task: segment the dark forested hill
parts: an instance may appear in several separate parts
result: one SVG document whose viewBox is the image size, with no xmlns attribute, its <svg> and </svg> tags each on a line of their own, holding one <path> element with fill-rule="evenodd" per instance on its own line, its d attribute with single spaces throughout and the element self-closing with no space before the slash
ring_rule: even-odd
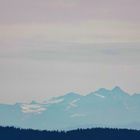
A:
<svg viewBox="0 0 140 140">
<path fill-rule="evenodd" d="M 60 132 L 54 131 L 43 131 L 27 129 L 22 129 L 11 127 L 0 127 L 0 140 L 101 140 L 105 139 L 110 140 L 140 140 L 140 131 L 135 130 L 119 129 L 98 128 L 88 129 L 81 129 L 64 132 L 65 131 Z"/>
</svg>

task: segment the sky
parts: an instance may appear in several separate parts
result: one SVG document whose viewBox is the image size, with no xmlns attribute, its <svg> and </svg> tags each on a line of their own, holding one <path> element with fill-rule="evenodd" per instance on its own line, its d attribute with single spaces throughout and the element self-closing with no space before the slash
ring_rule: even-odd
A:
<svg viewBox="0 0 140 140">
<path fill-rule="evenodd" d="M 120 86 L 123 89 L 131 94 L 136 93 L 140 93 L 140 88 L 139 86 L 140 80 L 139 76 L 140 72 L 140 9 L 140 0 L 67 0 L 0 0 L 0 103 L 29 102 L 33 100 L 42 101 L 48 98 L 65 94 L 65 93 L 74 92 L 84 95 L 103 87 L 110 89 L 116 86 Z"/>
</svg>

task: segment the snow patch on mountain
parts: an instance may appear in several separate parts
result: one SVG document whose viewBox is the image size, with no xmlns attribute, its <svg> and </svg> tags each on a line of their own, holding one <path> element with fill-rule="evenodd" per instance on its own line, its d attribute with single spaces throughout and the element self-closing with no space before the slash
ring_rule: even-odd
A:
<svg viewBox="0 0 140 140">
<path fill-rule="evenodd" d="M 48 104 L 55 104 L 63 102 L 65 100 L 62 98 L 58 99 L 54 98 L 50 100 L 49 100 L 43 103 Z"/>
<path fill-rule="evenodd" d="M 76 103 L 81 99 L 80 98 L 72 100 L 66 108 L 66 110 L 69 110 L 71 108 L 78 107 L 78 105 Z"/>
<path fill-rule="evenodd" d="M 79 117 L 85 117 L 86 115 L 87 114 L 76 113 L 74 115 L 73 113 L 70 117 L 72 118 Z"/>
<path fill-rule="evenodd" d="M 21 107 L 23 113 L 35 113 L 39 114 L 46 110 L 47 109 L 41 106 L 42 105 L 30 104 L 22 104 Z"/>
<path fill-rule="evenodd" d="M 106 97 L 97 93 L 94 93 L 94 95 L 100 97 L 100 98 L 104 98 Z"/>
</svg>

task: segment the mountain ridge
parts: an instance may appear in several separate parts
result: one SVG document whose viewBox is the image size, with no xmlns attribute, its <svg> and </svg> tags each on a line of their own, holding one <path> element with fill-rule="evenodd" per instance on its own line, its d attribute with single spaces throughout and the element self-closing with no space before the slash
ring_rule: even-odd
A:
<svg viewBox="0 0 140 140">
<path fill-rule="evenodd" d="M 80 126 L 86 126 L 90 124 L 93 126 L 99 126 L 123 128 L 140 128 L 140 113 L 139 109 L 140 105 L 140 94 L 134 95 L 130 95 L 117 86 L 110 90 L 102 88 L 94 92 L 92 92 L 84 96 L 77 93 L 71 92 L 61 96 L 56 97 L 46 100 L 41 103 L 34 101 L 27 103 L 20 103 L 12 105 L 8 105 L 0 104 L 0 125 L 5 125 L 3 126 L 10 125 L 25 128 L 45 129 L 52 130 L 57 129 L 64 130 L 68 128 L 73 128 L 73 127 L 77 128 Z"/>
</svg>

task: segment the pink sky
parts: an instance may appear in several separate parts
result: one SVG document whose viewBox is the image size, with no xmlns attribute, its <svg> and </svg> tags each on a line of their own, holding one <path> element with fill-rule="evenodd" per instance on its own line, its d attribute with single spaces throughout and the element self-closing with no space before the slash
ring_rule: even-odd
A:
<svg viewBox="0 0 140 140">
<path fill-rule="evenodd" d="M 0 0 L 0 103 L 13 103 L 22 101 L 41 100 L 51 97 L 61 95 L 72 91 L 77 92 L 83 95 L 103 87 L 112 89 L 111 88 L 118 86 L 130 93 L 140 92 L 140 80 L 139 76 L 140 70 L 140 18 L 140 0 Z"/>
<path fill-rule="evenodd" d="M 37 22 L 41 23 L 56 22 L 76 22 L 87 20 L 118 20 L 132 22 L 140 22 L 140 16 L 137 15 L 140 13 L 140 1 L 138 0 L 11 0 L 13 1 L 7 0 L 0 0 L 0 23 L 4 23 L 8 24 L 13 23 L 22 23 Z"/>
</svg>

